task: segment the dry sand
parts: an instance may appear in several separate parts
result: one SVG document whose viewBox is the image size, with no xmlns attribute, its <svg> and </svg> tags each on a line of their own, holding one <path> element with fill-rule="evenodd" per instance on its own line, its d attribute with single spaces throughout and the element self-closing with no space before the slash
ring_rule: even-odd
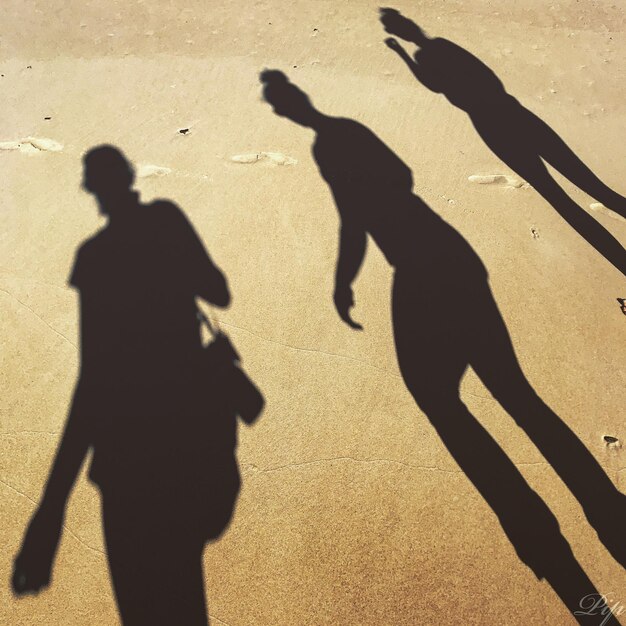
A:
<svg viewBox="0 0 626 626">
<path fill-rule="evenodd" d="M 102 540 L 98 491 L 82 475 L 72 496 L 52 586 L 37 597 L 14 600 L 8 586 L 13 557 L 41 492 L 66 416 L 79 362 L 77 298 L 66 282 L 77 246 L 102 224 L 92 198 L 80 190 L 82 154 L 99 143 L 116 144 L 139 168 L 142 199 L 170 198 L 185 211 L 229 279 L 234 298 L 232 308 L 218 315 L 268 402 L 259 424 L 240 432 L 239 460 L 244 484 L 234 520 L 224 537 L 205 550 L 206 584 L 211 622 L 219 626 L 345 626 L 441 624 L 567 624 L 575 622 L 548 584 L 539 582 L 519 559 L 494 514 L 450 456 L 400 379 L 391 333 L 389 294 L 391 270 L 373 245 L 356 284 L 356 316 L 366 331 L 354 333 L 337 318 L 331 300 L 339 218 L 311 156 L 312 133 L 276 116 L 261 99 L 258 73 L 267 66 L 282 69 L 327 113 L 354 118 L 372 129 L 413 169 L 416 192 L 471 243 L 489 270 L 492 286 L 525 372 L 535 389 L 573 429 L 622 491 L 626 491 L 625 449 L 605 444 L 604 434 L 626 440 L 624 408 L 625 319 L 615 298 L 626 297 L 625 279 L 483 145 L 465 114 L 418 84 L 385 44 L 374 1 L 120 2 L 5 0 L 0 11 L 0 157 L 2 370 L 0 623 L 9 624 L 107 625 L 118 623 Z M 431 34 L 455 41 L 483 60 L 522 103 L 551 125 L 610 186 L 625 195 L 626 121 L 624 7 L 609 0 L 430 1 L 394 4 Z M 555 514 L 579 562 L 600 591 L 626 606 L 626 575 L 601 544 L 581 508 L 539 452 L 469 370 L 463 381 L 462 397 Z M 591 212 L 622 243 L 626 241 L 626 224 L 605 210 Z M 596 202 L 559 177 L 568 193 L 585 208 Z"/>
</svg>

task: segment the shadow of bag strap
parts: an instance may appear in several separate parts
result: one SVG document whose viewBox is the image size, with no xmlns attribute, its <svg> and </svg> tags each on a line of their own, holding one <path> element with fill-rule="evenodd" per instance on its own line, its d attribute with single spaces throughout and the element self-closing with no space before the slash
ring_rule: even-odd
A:
<svg viewBox="0 0 626 626">
<path fill-rule="evenodd" d="M 220 333 L 219 327 L 217 325 L 213 325 L 210 320 L 201 309 L 197 306 L 196 313 L 197 319 L 202 323 L 204 323 L 213 337 L 216 338 Z"/>
</svg>

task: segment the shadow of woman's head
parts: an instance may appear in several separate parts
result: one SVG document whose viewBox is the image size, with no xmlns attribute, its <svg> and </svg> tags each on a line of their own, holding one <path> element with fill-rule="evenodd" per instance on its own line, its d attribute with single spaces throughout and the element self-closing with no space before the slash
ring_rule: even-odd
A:
<svg viewBox="0 0 626 626">
<path fill-rule="evenodd" d="M 413 42 L 420 46 L 424 45 L 428 40 L 428 38 L 419 26 L 409 19 L 404 16 L 397 10 L 392 8 L 380 8 L 380 19 L 385 29 L 385 31 L 407 41 Z"/>
<path fill-rule="evenodd" d="M 263 98 L 270 104 L 277 115 L 287 118 L 300 125 L 309 127 L 313 126 L 319 114 L 312 104 L 308 96 L 288 79 L 284 73 L 278 70 L 264 70 L 260 75 L 260 80 L 263 84 Z"/>
</svg>

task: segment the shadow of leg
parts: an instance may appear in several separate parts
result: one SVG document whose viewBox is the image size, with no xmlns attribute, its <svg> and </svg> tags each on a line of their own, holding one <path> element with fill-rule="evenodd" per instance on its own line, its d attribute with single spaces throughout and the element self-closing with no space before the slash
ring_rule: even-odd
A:
<svg viewBox="0 0 626 626">
<path fill-rule="evenodd" d="M 626 252 L 618 240 L 612 235 L 593 217 L 572 200 L 545 170 L 545 174 L 528 181 L 553 207 L 570 226 L 584 238 L 617 269 L 626 276 Z"/>
<path fill-rule="evenodd" d="M 553 136 L 553 131 L 515 101 L 505 100 L 502 106 L 503 111 L 481 111 L 472 115 L 472 120 L 477 131 L 487 145 L 503 162 L 531 185 L 559 214 L 567 223 L 624 275 L 626 275 L 626 252 L 618 240 L 590 215 L 570 198 L 552 177 L 540 157 L 545 151 L 553 161 L 555 152 L 562 157 L 559 164 L 571 174 L 579 174 L 576 167 L 571 168 L 571 158 L 554 146 L 556 141 Z M 594 191 L 594 197 L 609 201 L 613 196 L 607 197 L 607 192 L 597 195 L 601 190 L 592 185 L 586 188 Z M 570 162 L 570 167 L 563 167 L 563 161 Z M 609 190 L 613 194 L 618 198 L 622 197 Z"/>
<path fill-rule="evenodd" d="M 204 542 L 187 528 L 183 517 L 176 517 L 178 512 L 168 503 L 161 508 L 139 503 L 135 497 L 103 496 L 103 521 L 110 572 L 123 626 L 170 626 L 174 623 L 189 626 L 207 626 L 208 622 L 205 598 L 202 559 Z"/>
<path fill-rule="evenodd" d="M 541 157 L 583 191 L 626 219 L 626 198 L 614 191 L 598 178 L 582 161 L 550 126 L 530 111 L 526 111 L 529 122 L 535 129 L 533 134 L 537 139 L 538 151 Z"/>
<path fill-rule="evenodd" d="M 537 578 L 546 580 L 580 624 L 597 624 L 597 617 L 575 614 L 583 598 L 598 592 L 577 561 L 565 537 L 561 534 L 557 520 L 543 501 L 528 485 L 521 474 L 499 446 L 469 412 L 460 399 L 422 397 L 415 398 L 437 431 L 442 440 L 463 471 L 478 490 L 497 516 L 504 531 L 514 547 L 520 559 L 533 571 Z M 617 624 L 616 619 L 607 623 Z"/>
<path fill-rule="evenodd" d="M 581 504 L 589 521 L 597 532 L 601 540 L 617 561 L 626 567 L 626 544 L 623 531 L 626 514 L 626 497 L 618 491 L 597 461 L 575 434 L 543 401 L 535 392 L 519 366 L 508 332 L 490 292 L 486 290 L 482 297 L 481 326 L 473 335 L 476 341 L 471 360 L 472 367 L 495 398 L 532 440 Z"/>
<path fill-rule="evenodd" d="M 455 292 L 441 281 L 415 286 L 411 272 L 398 272 L 394 281 L 393 304 L 394 335 L 400 368 L 405 384 L 438 433 L 449 452 L 495 513 L 519 557 L 539 578 L 546 579 L 579 623 L 593 623 L 593 617 L 576 615 L 581 599 L 597 591 L 576 560 L 568 543 L 561 533 L 556 519 L 544 502 L 528 485 L 519 471 L 496 442 L 468 410 L 459 397 L 459 384 L 475 344 L 480 355 L 497 369 L 502 367 L 489 343 L 492 332 L 506 332 L 486 282 L 468 274 Z M 459 288 L 465 308 L 462 315 L 458 315 Z M 496 322 L 502 326 L 491 331 Z"/>
</svg>

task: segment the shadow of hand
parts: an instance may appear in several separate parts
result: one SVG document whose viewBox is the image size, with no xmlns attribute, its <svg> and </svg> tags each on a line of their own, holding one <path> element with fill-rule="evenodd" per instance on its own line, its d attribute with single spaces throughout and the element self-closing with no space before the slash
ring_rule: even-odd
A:
<svg viewBox="0 0 626 626">
<path fill-rule="evenodd" d="M 340 317 L 347 325 L 356 330 L 363 330 L 363 326 L 352 319 L 350 314 L 350 310 L 354 305 L 354 298 L 352 290 L 350 287 L 340 287 L 335 290 L 334 299 L 335 307 Z"/>
<path fill-rule="evenodd" d="M 50 584 L 52 568 L 62 531 L 64 515 L 63 510 L 54 510 L 41 507 L 37 510 L 30 523 L 22 544 L 21 548 L 14 561 L 14 568 L 11 582 L 13 591 L 18 596 L 39 592 Z"/>
<path fill-rule="evenodd" d="M 398 52 L 403 52 L 404 50 L 400 43 L 393 37 L 389 37 L 384 40 L 384 42 L 390 49 L 395 51 Z"/>
</svg>

